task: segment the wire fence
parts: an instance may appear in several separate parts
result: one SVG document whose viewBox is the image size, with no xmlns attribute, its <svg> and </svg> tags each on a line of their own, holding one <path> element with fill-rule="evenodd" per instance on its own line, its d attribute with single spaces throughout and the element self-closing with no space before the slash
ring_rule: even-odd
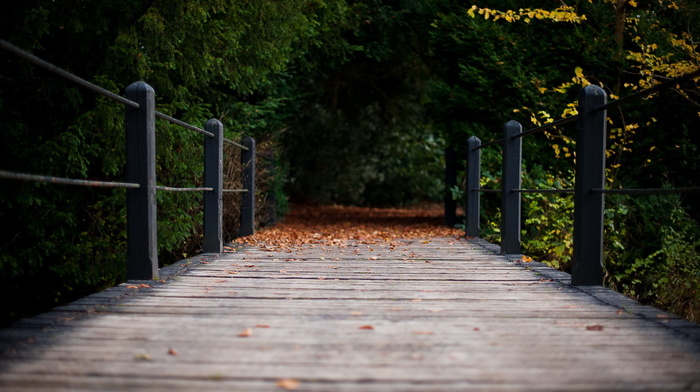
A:
<svg viewBox="0 0 700 392">
<path fill-rule="evenodd" d="M 16 56 L 100 95 L 125 105 L 127 145 L 126 182 L 92 180 L 65 178 L 0 170 L 0 178 L 14 180 L 56 184 L 106 188 L 127 188 L 127 240 L 128 244 L 127 277 L 131 279 L 151 279 L 157 275 L 158 264 L 157 260 L 155 191 L 178 192 L 204 192 L 204 243 L 203 248 L 205 252 L 222 252 L 222 205 L 221 194 L 226 193 L 244 193 L 240 233 L 247 235 L 254 233 L 255 189 L 255 141 L 247 136 L 242 144 L 223 137 L 223 127 L 219 121 L 214 119 L 209 120 L 203 129 L 155 110 L 154 89 L 142 82 L 133 83 L 126 90 L 127 96 L 123 97 L 60 68 L 4 40 L 0 40 L 0 47 Z M 205 135 L 204 186 L 196 187 L 175 187 L 155 185 L 155 121 L 156 117 L 189 130 Z M 239 189 L 223 189 L 223 143 L 230 144 L 242 150 L 243 187 Z"/>
<path fill-rule="evenodd" d="M 476 137 L 470 137 L 468 143 L 466 191 L 466 235 L 471 236 L 480 236 L 480 193 L 501 193 L 501 249 L 503 253 L 518 254 L 521 250 L 521 194 L 574 194 L 574 227 L 572 283 L 576 285 L 601 285 L 603 281 L 603 238 L 604 194 L 620 194 L 633 195 L 695 193 L 700 192 L 700 186 L 674 188 L 612 189 L 605 188 L 605 162 L 607 109 L 618 107 L 632 100 L 646 97 L 700 77 L 700 69 L 685 75 L 665 82 L 614 101 L 607 103 L 607 94 L 600 87 L 591 85 L 585 88 L 580 95 L 578 114 L 555 121 L 524 131 L 518 122 L 510 121 L 504 125 L 503 138 L 483 143 Z M 577 122 L 575 185 L 574 189 L 521 189 L 522 159 L 522 137 Z M 481 150 L 486 146 L 503 145 L 503 168 L 500 189 L 483 189 L 480 185 Z"/>
</svg>

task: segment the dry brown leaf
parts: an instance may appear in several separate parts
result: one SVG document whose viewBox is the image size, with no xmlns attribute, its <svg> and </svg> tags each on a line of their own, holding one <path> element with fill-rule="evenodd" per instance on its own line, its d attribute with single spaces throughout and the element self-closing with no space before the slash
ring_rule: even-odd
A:
<svg viewBox="0 0 700 392">
<path fill-rule="evenodd" d="M 253 333 L 252 328 L 246 328 L 237 335 L 239 337 L 248 337 L 252 336 Z"/>
<path fill-rule="evenodd" d="M 299 388 L 300 384 L 299 380 L 284 378 L 286 379 L 279 379 L 276 384 L 279 388 L 287 390 L 296 390 Z"/>
<path fill-rule="evenodd" d="M 589 325 L 591 326 L 586 326 L 586 330 L 593 331 L 601 331 L 605 328 L 601 325 Z"/>
<path fill-rule="evenodd" d="M 365 325 L 360 327 L 357 329 L 368 330 L 374 330 L 374 327 L 370 325 Z"/>
<path fill-rule="evenodd" d="M 270 326 L 265 324 L 260 324 L 256 325 L 256 328 L 270 328 Z"/>
<path fill-rule="evenodd" d="M 176 350 L 172 348 L 169 348 L 168 353 L 168 355 L 175 356 L 179 355 L 178 354 Z"/>
</svg>

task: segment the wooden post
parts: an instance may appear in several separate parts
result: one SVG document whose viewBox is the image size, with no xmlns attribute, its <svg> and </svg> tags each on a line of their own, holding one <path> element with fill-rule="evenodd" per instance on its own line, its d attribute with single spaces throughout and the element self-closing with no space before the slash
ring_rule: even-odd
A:
<svg viewBox="0 0 700 392">
<path fill-rule="evenodd" d="M 455 152 L 452 147 L 447 147 L 445 150 L 445 173 L 444 208 L 444 222 L 446 226 L 453 227 L 456 222 L 456 210 L 457 204 L 452 195 L 452 188 L 457 185 L 457 168 Z"/>
<path fill-rule="evenodd" d="M 466 236 L 471 237 L 480 237 L 480 192 L 481 142 L 479 138 L 473 136 L 468 139 L 467 152 L 467 163 L 466 178 L 465 197 L 466 201 L 465 212 L 465 226 Z"/>
<path fill-rule="evenodd" d="M 126 122 L 126 182 L 137 183 L 141 187 L 134 189 L 127 189 L 127 280 L 150 280 L 157 276 L 158 271 L 157 248 L 157 235 L 155 163 L 155 94 L 153 88 L 143 82 L 136 82 L 127 87 L 125 92 L 126 98 L 139 104 L 139 109 L 127 106 L 125 110 Z"/>
<path fill-rule="evenodd" d="M 502 202 L 501 239 L 501 252 L 505 254 L 519 254 L 521 251 L 520 234 L 521 228 L 521 194 L 515 190 L 521 189 L 522 142 L 522 137 L 514 137 L 523 131 L 521 124 L 512 120 L 504 125 L 503 136 Z"/>
<path fill-rule="evenodd" d="M 577 128 L 574 209 L 572 271 L 572 284 L 579 286 L 597 286 L 603 284 L 603 234 L 604 194 L 592 190 L 604 188 L 605 178 L 606 120 L 608 112 L 593 110 L 607 102 L 607 96 L 603 89 L 594 85 L 588 85 L 581 93 L 579 99 L 579 118 Z"/>
<path fill-rule="evenodd" d="M 239 235 L 241 237 L 252 235 L 255 233 L 255 183 L 256 161 L 256 144 L 254 139 L 249 136 L 243 139 L 242 143 L 247 149 L 242 152 L 241 161 L 243 168 L 242 176 L 243 180 L 243 187 L 248 190 L 243 195 L 241 218 L 241 225 Z"/>
<path fill-rule="evenodd" d="M 215 119 L 210 119 L 205 126 L 205 130 L 214 134 L 212 137 L 205 135 L 204 146 L 204 187 L 208 187 L 213 188 L 213 191 L 205 191 L 204 196 L 204 214 L 203 227 L 204 231 L 203 248 L 203 252 L 208 253 L 221 253 L 223 249 L 222 219 L 223 168 L 223 127 L 222 123 Z"/>
</svg>

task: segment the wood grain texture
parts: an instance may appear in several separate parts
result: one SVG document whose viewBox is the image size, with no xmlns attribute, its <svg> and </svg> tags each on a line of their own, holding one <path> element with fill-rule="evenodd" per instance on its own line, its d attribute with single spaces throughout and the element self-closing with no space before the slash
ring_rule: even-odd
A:
<svg viewBox="0 0 700 392">
<path fill-rule="evenodd" d="M 700 326 L 600 287 L 572 287 L 569 275 L 536 263 L 520 263 L 517 255 L 499 255 L 497 247 L 477 239 L 461 240 L 438 238 L 404 242 L 397 247 L 355 243 L 299 248 L 290 251 L 262 248 L 244 248 L 232 253 L 202 255 L 160 270 L 160 281 L 132 281 L 29 319 L 21 320 L 0 332 L 0 391 L 79 391 L 132 390 L 155 391 L 275 391 L 297 386 L 279 379 L 297 380 L 299 391 L 453 391 L 476 390 L 510 391 L 667 390 L 700 390 Z"/>
</svg>

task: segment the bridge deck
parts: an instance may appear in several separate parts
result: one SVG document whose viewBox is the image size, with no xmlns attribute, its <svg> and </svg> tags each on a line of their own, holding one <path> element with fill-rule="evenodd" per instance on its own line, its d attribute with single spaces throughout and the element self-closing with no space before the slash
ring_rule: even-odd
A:
<svg viewBox="0 0 700 392">
<path fill-rule="evenodd" d="M 607 289 L 571 287 L 567 275 L 534 263 L 522 263 L 496 253 L 493 246 L 482 241 L 440 238 L 387 244 L 339 243 L 335 246 L 309 246 L 293 251 L 269 248 L 248 248 L 219 256 L 203 255 L 164 270 L 161 282 L 130 282 L 0 330 L 0 391 L 106 390 L 269 391 L 279 390 L 340 391 L 589 390 L 700 390 L 700 327 L 653 308 L 639 304 Z"/>
</svg>

